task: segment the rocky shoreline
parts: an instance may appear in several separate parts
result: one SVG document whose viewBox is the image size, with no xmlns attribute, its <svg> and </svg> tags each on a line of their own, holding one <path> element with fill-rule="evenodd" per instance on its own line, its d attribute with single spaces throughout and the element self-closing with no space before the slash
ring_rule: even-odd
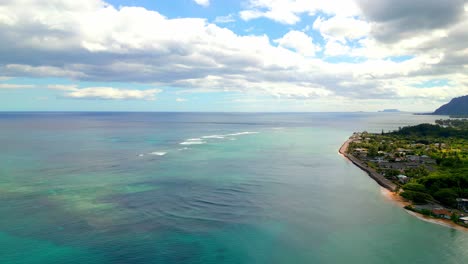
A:
<svg viewBox="0 0 468 264">
<path fill-rule="evenodd" d="M 358 159 L 351 154 L 347 153 L 347 151 L 349 144 L 354 140 L 350 137 L 341 147 L 338 152 L 345 157 L 354 164 L 358 167 L 363 170 L 373 179 L 380 185 L 385 188 L 393 192 L 395 192 L 396 191 L 398 186 L 383 176 L 363 162 Z"/>
</svg>

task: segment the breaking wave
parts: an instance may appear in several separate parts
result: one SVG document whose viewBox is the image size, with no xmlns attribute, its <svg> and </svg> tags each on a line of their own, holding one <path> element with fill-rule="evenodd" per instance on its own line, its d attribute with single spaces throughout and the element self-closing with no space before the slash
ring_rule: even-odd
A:
<svg viewBox="0 0 468 264">
<path fill-rule="evenodd" d="M 153 152 L 149 153 L 149 155 L 163 156 L 167 154 L 167 152 Z"/>
</svg>

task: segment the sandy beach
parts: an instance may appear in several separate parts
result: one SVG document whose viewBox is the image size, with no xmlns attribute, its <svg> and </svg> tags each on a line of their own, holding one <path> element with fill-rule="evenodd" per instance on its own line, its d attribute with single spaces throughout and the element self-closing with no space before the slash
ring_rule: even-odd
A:
<svg viewBox="0 0 468 264">
<path fill-rule="evenodd" d="M 468 228 L 458 225 L 454 223 L 450 220 L 446 219 L 435 218 L 423 215 L 412 211 L 406 210 L 405 210 L 407 213 L 411 215 L 416 217 L 421 220 L 424 221 L 431 223 L 436 224 L 447 227 L 455 229 L 462 231 L 468 232 Z"/>
</svg>

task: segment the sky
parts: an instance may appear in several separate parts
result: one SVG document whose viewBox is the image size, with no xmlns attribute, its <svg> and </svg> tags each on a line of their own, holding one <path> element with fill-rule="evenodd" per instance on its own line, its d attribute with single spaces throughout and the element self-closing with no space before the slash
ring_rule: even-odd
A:
<svg viewBox="0 0 468 264">
<path fill-rule="evenodd" d="M 0 0 L 0 111 L 129 111 L 316 112 L 374 111 L 391 108 L 416 112 L 432 111 L 452 98 L 468 94 L 468 0 L 191 0 L 79 0 Z"/>
</svg>

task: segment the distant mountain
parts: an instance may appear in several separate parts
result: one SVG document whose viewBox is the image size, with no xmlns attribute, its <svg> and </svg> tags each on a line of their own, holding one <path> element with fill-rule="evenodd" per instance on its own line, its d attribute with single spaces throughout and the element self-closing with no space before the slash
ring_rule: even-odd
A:
<svg viewBox="0 0 468 264">
<path fill-rule="evenodd" d="M 452 99 L 450 102 L 442 106 L 436 110 L 433 114 L 438 115 L 468 115 L 468 95 L 464 96 Z"/>
<path fill-rule="evenodd" d="M 396 109 L 385 109 L 381 111 L 378 112 L 390 112 L 395 113 L 396 112 L 400 112 L 400 110 Z"/>
</svg>

